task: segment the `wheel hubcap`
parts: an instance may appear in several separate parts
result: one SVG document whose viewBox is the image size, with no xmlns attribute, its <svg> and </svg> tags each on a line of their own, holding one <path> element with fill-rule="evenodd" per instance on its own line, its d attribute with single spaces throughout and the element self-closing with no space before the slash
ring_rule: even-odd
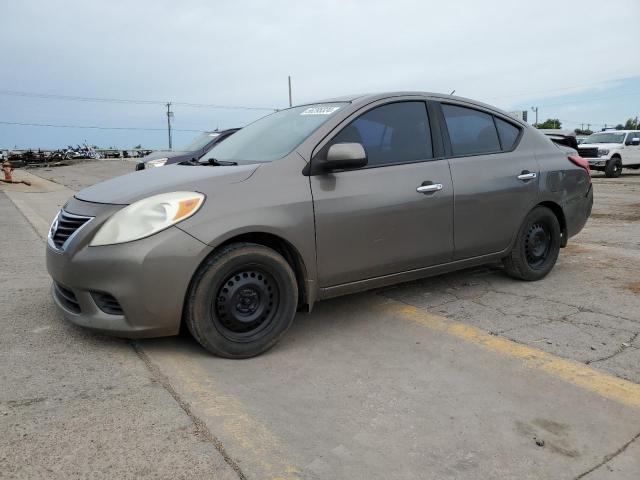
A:
<svg viewBox="0 0 640 480">
<path fill-rule="evenodd" d="M 254 268 L 239 270 L 228 276 L 219 288 L 215 298 L 214 310 L 216 314 L 213 319 L 216 324 L 221 327 L 225 334 L 236 339 L 253 335 L 268 326 L 277 311 L 278 303 L 278 289 L 274 278 L 268 273 L 260 269 Z"/>
<path fill-rule="evenodd" d="M 530 267 L 537 268 L 544 264 L 548 256 L 551 249 L 551 236 L 543 224 L 535 224 L 530 227 L 526 237 L 525 250 L 527 261 Z"/>
</svg>

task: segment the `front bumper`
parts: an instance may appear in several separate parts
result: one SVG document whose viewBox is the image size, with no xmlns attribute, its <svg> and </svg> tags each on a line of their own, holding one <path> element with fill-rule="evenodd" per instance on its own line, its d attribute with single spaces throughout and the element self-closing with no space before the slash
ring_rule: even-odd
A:
<svg viewBox="0 0 640 480">
<path fill-rule="evenodd" d="M 590 168 L 597 167 L 605 167 L 606 165 L 607 160 L 605 157 L 604 159 L 598 158 L 587 158 Z"/>
<path fill-rule="evenodd" d="M 101 332 L 129 338 L 153 337 L 178 334 L 184 301 L 192 276 L 202 261 L 212 249 L 176 227 L 172 227 L 144 239 L 122 244 L 96 247 L 89 247 L 88 243 L 95 232 L 113 212 L 113 206 L 104 206 L 109 213 L 105 215 L 101 214 L 99 204 L 73 200 L 64 209 L 78 215 L 89 215 L 98 212 L 90 226 L 82 229 L 64 251 L 58 251 L 47 245 L 46 259 L 48 272 L 54 281 L 52 292 L 54 300 L 66 319 L 78 325 Z M 118 309 L 105 308 L 104 302 L 98 300 L 106 295 L 117 302 Z"/>
</svg>

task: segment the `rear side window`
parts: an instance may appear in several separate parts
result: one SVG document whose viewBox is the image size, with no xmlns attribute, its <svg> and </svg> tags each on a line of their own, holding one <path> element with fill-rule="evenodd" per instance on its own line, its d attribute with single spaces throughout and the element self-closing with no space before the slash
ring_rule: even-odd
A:
<svg viewBox="0 0 640 480">
<path fill-rule="evenodd" d="M 433 158 L 433 153 L 428 116 L 425 102 L 401 102 L 380 106 L 367 112 L 349 124 L 333 138 L 329 144 L 358 142 L 362 144 L 368 156 L 368 166 L 374 166 L 419 161 Z"/>
<path fill-rule="evenodd" d="M 507 151 L 513 149 L 520 132 L 520 129 L 510 123 L 503 120 L 499 118 L 495 117 L 496 124 L 502 148 L 502 150 Z"/>
<path fill-rule="evenodd" d="M 627 137 L 625 144 L 627 145 L 631 145 L 633 144 L 633 140 L 637 138 L 640 138 L 640 132 L 630 132 Z"/>
<path fill-rule="evenodd" d="M 443 104 L 442 108 L 450 138 L 452 149 L 454 155 L 466 155 L 498 152 L 501 150 L 497 132 L 492 115 L 472 109 L 458 106 Z"/>
</svg>

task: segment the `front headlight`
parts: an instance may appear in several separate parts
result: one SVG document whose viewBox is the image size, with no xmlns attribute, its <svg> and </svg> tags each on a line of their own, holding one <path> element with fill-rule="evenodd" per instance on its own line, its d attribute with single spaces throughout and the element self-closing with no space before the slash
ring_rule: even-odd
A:
<svg viewBox="0 0 640 480">
<path fill-rule="evenodd" d="M 160 158 L 158 159 L 151 160 L 145 163 L 148 168 L 155 167 L 159 167 L 163 166 L 167 163 L 168 159 L 169 158 Z"/>
<path fill-rule="evenodd" d="M 205 196 L 197 192 L 172 192 L 152 196 L 138 201 L 117 212 L 104 223 L 90 242 L 90 246 L 97 246 L 115 244 L 137 240 L 154 234 L 190 217 L 197 212 L 204 202 Z"/>
<path fill-rule="evenodd" d="M 609 154 L 609 150 L 607 149 L 598 149 L 598 156 L 605 156 Z"/>
</svg>

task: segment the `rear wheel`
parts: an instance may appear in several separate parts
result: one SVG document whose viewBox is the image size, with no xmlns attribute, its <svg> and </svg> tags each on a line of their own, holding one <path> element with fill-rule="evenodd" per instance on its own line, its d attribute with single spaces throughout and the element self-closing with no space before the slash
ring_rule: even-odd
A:
<svg viewBox="0 0 640 480">
<path fill-rule="evenodd" d="M 620 176 L 622 172 L 622 168 L 623 168 L 621 159 L 618 157 L 614 157 L 607 161 L 605 168 L 605 173 L 606 177 L 612 178 L 616 178 Z"/>
<path fill-rule="evenodd" d="M 544 278 L 552 269 L 556 262 L 559 253 L 561 241 L 561 229 L 557 218 L 551 210 L 542 206 L 538 206 L 527 215 L 520 229 L 514 246 L 511 252 L 503 261 L 507 275 L 522 280 L 533 281 Z"/>
<path fill-rule="evenodd" d="M 260 245 L 248 243 L 237 243 L 225 247 L 204 262 L 194 277 L 187 301 L 185 321 L 194 338 L 205 348 L 216 355 L 229 358 L 246 358 L 258 355 L 275 345 L 292 323 L 297 307 L 298 292 L 295 275 L 291 267 L 283 257 L 272 249 Z"/>
</svg>

